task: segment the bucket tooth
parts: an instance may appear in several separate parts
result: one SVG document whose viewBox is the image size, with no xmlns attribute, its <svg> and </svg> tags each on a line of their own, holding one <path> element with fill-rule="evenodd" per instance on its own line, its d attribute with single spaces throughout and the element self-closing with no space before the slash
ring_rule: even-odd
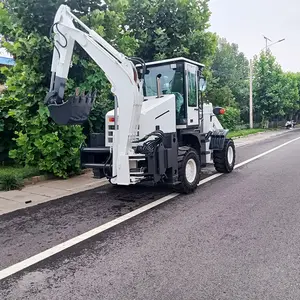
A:
<svg viewBox="0 0 300 300">
<path fill-rule="evenodd" d="M 76 124 L 80 125 L 87 121 L 93 105 L 96 93 L 96 91 L 92 95 L 90 91 L 87 95 L 84 90 L 80 93 L 79 88 L 75 88 L 75 95 L 69 98 L 66 102 L 62 102 L 61 104 L 57 104 L 55 100 L 55 93 L 53 97 L 53 101 L 49 101 L 46 103 L 49 109 L 50 115 L 54 122 L 60 125 L 76 125 Z"/>
</svg>

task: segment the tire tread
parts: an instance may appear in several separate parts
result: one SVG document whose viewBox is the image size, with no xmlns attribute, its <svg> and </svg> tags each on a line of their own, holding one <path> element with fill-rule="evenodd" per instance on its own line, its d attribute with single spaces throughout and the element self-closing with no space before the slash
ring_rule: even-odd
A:
<svg viewBox="0 0 300 300">
<path fill-rule="evenodd" d="M 234 151 L 234 158 L 233 165 L 234 167 L 235 159 L 235 148 L 232 139 L 225 139 L 224 148 L 221 150 L 215 150 L 213 153 L 213 158 L 214 166 L 217 172 L 222 173 L 229 173 L 232 171 L 233 167 L 230 167 L 227 162 L 227 150 L 229 146 L 232 146 Z"/>
<path fill-rule="evenodd" d="M 176 186 L 175 185 L 175 190 L 178 192 L 186 194 L 192 193 L 197 187 L 197 185 L 200 179 L 200 159 L 198 154 L 196 150 L 188 146 L 178 147 L 178 177 L 179 175 L 178 181 L 181 183 Z M 188 184 L 185 179 L 185 171 L 184 167 L 185 159 L 187 156 L 192 155 L 197 160 L 196 162 L 198 166 L 199 170 L 197 177 L 198 179 L 191 185 Z"/>
</svg>

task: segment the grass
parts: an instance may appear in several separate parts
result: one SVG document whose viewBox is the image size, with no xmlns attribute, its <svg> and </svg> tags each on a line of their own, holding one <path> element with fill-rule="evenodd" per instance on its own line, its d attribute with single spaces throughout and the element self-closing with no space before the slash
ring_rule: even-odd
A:
<svg viewBox="0 0 300 300">
<path fill-rule="evenodd" d="M 0 191 L 3 190 L 7 191 L 10 190 L 17 189 L 21 188 L 24 184 L 24 179 L 39 175 L 39 171 L 35 168 L 31 167 L 16 167 L 11 166 L 7 167 L 3 166 L 0 166 Z"/>
<path fill-rule="evenodd" d="M 259 133 L 260 132 L 264 132 L 268 130 L 264 129 L 242 129 L 244 130 L 231 131 L 228 133 L 228 137 L 230 138 L 241 137 L 247 136 L 251 134 Z"/>
</svg>

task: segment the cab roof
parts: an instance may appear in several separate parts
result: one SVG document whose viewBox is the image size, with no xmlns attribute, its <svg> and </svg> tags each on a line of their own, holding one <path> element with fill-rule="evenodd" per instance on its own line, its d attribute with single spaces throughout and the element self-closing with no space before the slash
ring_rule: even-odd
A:
<svg viewBox="0 0 300 300">
<path fill-rule="evenodd" d="M 174 58 L 170 59 L 155 61 L 146 63 L 146 66 L 152 66 L 165 64 L 169 63 L 182 62 L 187 62 L 198 66 L 203 68 L 205 65 L 195 61 L 182 57 L 177 57 L 179 58 Z M 137 64 L 137 67 L 141 67 L 141 64 Z"/>
</svg>

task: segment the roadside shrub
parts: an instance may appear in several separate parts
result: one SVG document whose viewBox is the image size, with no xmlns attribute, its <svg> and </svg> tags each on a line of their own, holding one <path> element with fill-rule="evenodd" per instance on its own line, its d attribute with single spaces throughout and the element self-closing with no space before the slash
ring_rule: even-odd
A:
<svg viewBox="0 0 300 300">
<path fill-rule="evenodd" d="M 3 73 L 2 74 L 0 69 L 0 71 L 0 85 L 4 84 L 6 79 L 5 75 Z M 1 91 L 1 86 L 0 88 L 0 93 Z"/>
<path fill-rule="evenodd" d="M 18 165 L 27 165 L 36 167 L 47 173 L 51 173 L 59 177 L 65 178 L 70 174 L 77 173 L 80 169 L 80 163 L 79 148 L 84 139 L 82 132 L 82 128 L 74 126 L 70 127 L 56 125 L 49 117 L 49 110 L 44 106 L 43 101 L 48 89 L 52 51 L 53 46 L 48 38 L 36 32 L 26 32 L 23 27 L 13 15 L 8 14 L 6 10 L 0 2 L 0 32 L 5 33 L 9 40 L 13 40 L 13 44 L 4 39 L 3 45 L 8 51 L 15 56 L 16 65 L 12 68 L 6 68 L 2 70 L 6 77 L 6 83 L 8 87 L 5 92 L 1 95 L 0 102 L 0 123 L 1 147 L 3 152 L 10 150 L 9 155 Z"/>
<path fill-rule="evenodd" d="M 79 149 L 85 138 L 82 132 L 83 128 L 76 126 L 58 126 L 49 118 L 48 111 L 43 102 L 50 83 L 50 72 L 53 49 L 53 45 L 48 36 L 55 12 L 61 2 L 52 0 L 44 2 L 39 0 L 29 1 L 10 0 L 0 4 L 0 31 L 3 37 L 2 44 L 15 58 L 16 64 L 13 68 L 6 68 L 2 70 L 6 78 L 7 89 L 0 99 L 0 153 L 3 157 L 10 149 L 10 158 L 14 159 L 18 164 L 38 167 L 42 171 L 64 178 L 80 171 L 80 156 Z M 75 54 L 73 58 L 66 90 L 66 96 L 74 94 L 74 88 L 78 86 L 86 91 L 92 89 L 98 91 L 98 96 L 89 121 L 86 125 L 85 132 L 103 130 L 105 112 L 113 107 L 113 101 L 109 100 L 110 86 L 104 74 L 91 60 L 80 47 L 75 46 Z M 105 5 L 100 7 L 98 3 L 91 7 L 90 3 L 78 6 L 76 1 L 68 4 L 73 8 L 80 9 L 79 17 L 86 15 L 84 21 L 113 44 L 132 57 L 137 44 L 130 31 L 124 31 L 120 26 L 126 16 L 122 13 L 115 13 L 126 8 L 126 3 L 112 3 L 109 10 Z M 114 44 L 117 39 L 118 45 Z"/>
<path fill-rule="evenodd" d="M 53 174 L 58 177 L 66 178 L 71 174 L 76 174 L 80 172 L 80 147 L 85 138 L 82 132 L 82 128 L 79 126 L 58 126 L 48 119 L 48 109 L 41 105 L 37 115 L 28 120 L 23 123 L 22 129 L 16 132 L 17 137 L 16 139 L 17 148 L 10 151 L 10 157 L 14 159 L 18 164 L 33 166 L 44 172 Z"/>
<path fill-rule="evenodd" d="M 35 168 L 26 166 L 27 167 L 20 167 L 12 166 L 10 167 L 1 167 L 0 170 L 0 190 L 6 190 L 4 191 L 19 189 L 24 185 L 24 179 L 39 175 L 39 171 Z"/>
<path fill-rule="evenodd" d="M 20 177 L 15 174 L 11 173 L 6 174 L 0 175 L 0 191 L 7 191 L 11 190 L 20 189 L 23 185 L 23 178 Z"/>
<path fill-rule="evenodd" d="M 223 127 L 230 130 L 234 130 L 236 126 L 240 124 L 240 110 L 236 108 L 230 107 L 226 107 L 225 109 L 226 111 L 224 115 L 221 115 L 218 117 Z"/>
</svg>

